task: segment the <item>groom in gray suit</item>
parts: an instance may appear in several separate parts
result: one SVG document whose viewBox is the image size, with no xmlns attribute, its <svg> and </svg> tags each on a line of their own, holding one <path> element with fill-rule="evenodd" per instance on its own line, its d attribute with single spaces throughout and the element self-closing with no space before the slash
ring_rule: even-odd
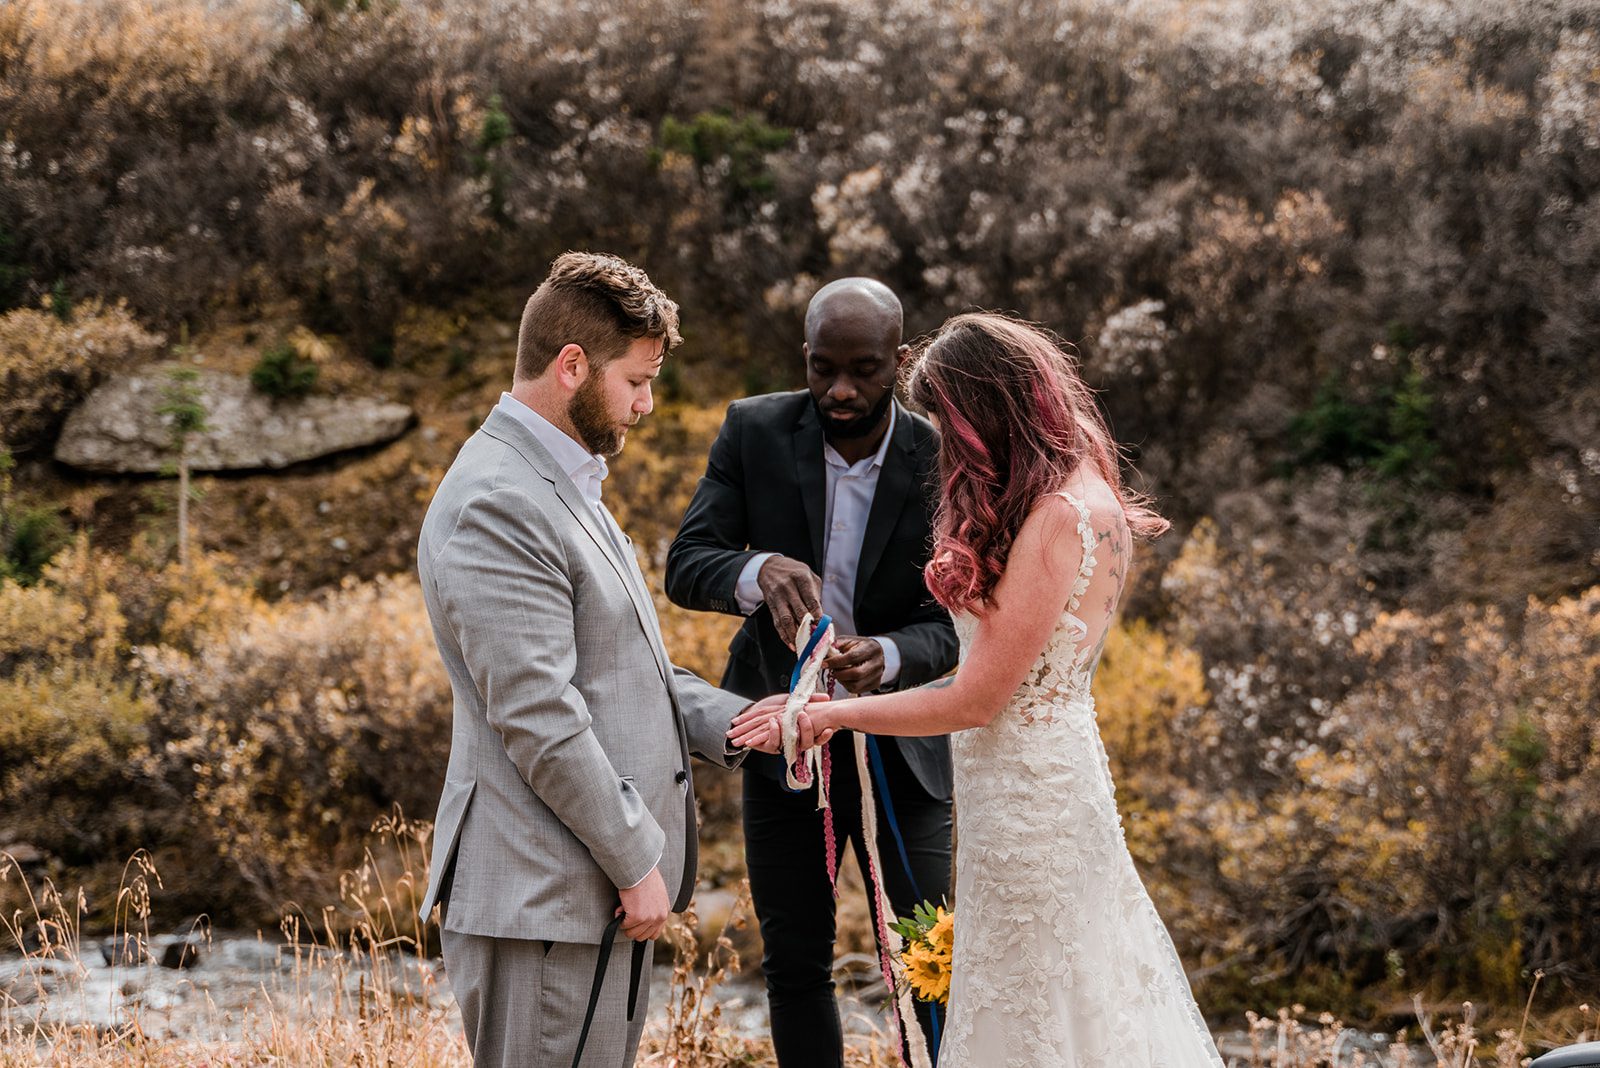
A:
<svg viewBox="0 0 1600 1068">
<path fill-rule="evenodd" d="M 648 1006 L 647 948 L 673 912 L 686 908 L 694 886 L 697 845 L 690 753 L 731 769 L 744 755 L 727 748 L 728 723 L 750 703 L 671 665 L 632 547 L 600 499 L 607 458 L 620 452 L 628 429 L 652 408 L 651 386 L 669 349 L 678 343 L 677 308 L 639 269 L 611 256 L 571 252 L 558 258 L 522 314 L 513 386 L 462 449 L 438 488 L 422 526 L 417 557 L 423 596 L 454 694 L 453 735 L 422 915 L 440 904 L 443 956 L 476 1066 L 631 1066 Z M 634 939 L 634 952 L 610 953 L 612 941 Z"/>
</svg>

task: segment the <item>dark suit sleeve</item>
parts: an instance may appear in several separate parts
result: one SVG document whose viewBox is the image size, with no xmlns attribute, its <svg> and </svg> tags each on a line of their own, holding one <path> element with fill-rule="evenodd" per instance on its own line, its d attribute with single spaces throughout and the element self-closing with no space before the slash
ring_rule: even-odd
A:
<svg viewBox="0 0 1600 1068">
<path fill-rule="evenodd" d="M 901 626 L 880 635 L 895 641 L 901 655 L 901 668 L 894 684 L 894 689 L 909 689 L 940 678 L 957 666 L 959 644 L 950 618 L 945 608 L 930 600 Z"/>
<path fill-rule="evenodd" d="M 738 575 L 755 552 L 749 549 L 739 404 L 732 404 L 710 452 L 707 466 L 668 553 L 664 588 L 670 601 L 685 609 L 742 615 L 734 597 Z"/>
</svg>

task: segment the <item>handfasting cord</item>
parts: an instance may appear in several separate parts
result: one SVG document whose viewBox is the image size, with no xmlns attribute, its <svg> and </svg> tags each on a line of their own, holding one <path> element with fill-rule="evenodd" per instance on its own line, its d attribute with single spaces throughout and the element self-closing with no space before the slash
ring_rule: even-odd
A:
<svg viewBox="0 0 1600 1068">
<path fill-rule="evenodd" d="M 830 886 L 837 898 L 837 851 L 832 809 L 828 800 L 831 777 L 831 752 L 828 746 L 815 746 L 804 753 L 798 753 L 798 716 L 812 694 L 831 691 L 831 678 L 822 666 L 833 647 L 834 633 L 831 617 L 824 615 L 814 623 L 809 612 L 801 621 L 796 637 L 796 646 L 802 650 L 791 675 L 790 692 L 781 722 L 782 751 L 785 762 L 785 787 L 794 792 L 801 792 L 815 783 L 818 789 L 818 806 L 823 812 L 826 863 Z"/>
<path fill-rule="evenodd" d="M 824 615 L 814 623 L 809 612 L 801 621 L 796 637 L 796 647 L 801 650 L 791 677 L 789 694 L 781 721 L 782 752 L 785 760 L 786 786 L 795 792 L 808 788 L 816 781 L 821 762 L 817 746 L 802 753 L 798 751 L 798 717 L 813 694 L 825 691 L 827 684 L 823 664 L 833 647 L 834 635 L 831 617 Z M 822 786 L 819 807 L 827 808 L 826 786 Z"/>
<path fill-rule="evenodd" d="M 801 650 L 791 677 L 790 693 L 780 722 L 786 786 L 796 792 L 817 784 L 820 808 L 824 813 L 825 854 L 829 880 L 837 898 L 837 846 L 827 792 L 831 769 L 828 746 L 817 746 L 799 753 L 798 716 L 812 695 L 831 688 L 822 664 L 832 650 L 835 638 L 831 618 L 826 615 L 815 621 L 808 613 L 798 627 L 795 646 Z M 911 1068 L 932 1068 L 922 1030 L 906 1023 L 915 1019 L 909 984 L 898 981 L 892 963 L 904 949 L 901 936 L 888 925 L 893 912 L 881 875 L 873 781 L 874 770 L 882 776 L 881 763 L 874 761 L 876 746 L 869 756 L 868 737 L 857 730 L 853 735 L 862 806 L 862 839 L 868 862 L 866 876 L 873 899 L 880 967 L 891 996 L 897 1030 L 904 1040 L 899 1048 L 910 1050 Z M 915 882 L 891 808 L 886 809 L 909 876 Z M 887 783 L 883 781 L 886 806 L 888 802 Z"/>
</svg>

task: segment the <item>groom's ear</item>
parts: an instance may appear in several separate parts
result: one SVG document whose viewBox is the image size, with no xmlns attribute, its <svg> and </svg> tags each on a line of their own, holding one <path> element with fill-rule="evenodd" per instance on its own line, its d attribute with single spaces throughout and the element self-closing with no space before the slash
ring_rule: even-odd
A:
<svg viewBox="0 0 1600 1068">
<path fill-rule="evenodd" d="M 895 366 L 897 370 L 901 369 L 912 356 L 912 349 L 909 344 L 903 343 L 897 349 L 895 361 Z"/>
<path fill-rule="evenodd" d="M 570 343 L 563 346 L 552 362 L 552 367 L 555 372 L 557 380 L 565 390 L 575 391 L 587 378 L 591 368 L 588 356 L 582 346 L 575 343 Z"/>
</svg>

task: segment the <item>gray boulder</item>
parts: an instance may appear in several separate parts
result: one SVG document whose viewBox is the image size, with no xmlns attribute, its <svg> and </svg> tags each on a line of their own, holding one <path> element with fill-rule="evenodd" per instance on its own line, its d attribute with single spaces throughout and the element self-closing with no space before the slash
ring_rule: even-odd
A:
<svg viewBox="0 0 1600 1068">
<path fill-rule="evenodd" d="M 196 384 L 210 430 L 196 435 L 189 442 L 190 469 L 197 472 L 273 469 L 395 439 L 408 429 L 414 416 L 408 406 L 374 400 L 318 397 L 279 401 L 257 392 L 246 377 L 199 369 Z M 185 365 L 173 363 L 152 366 L 135 373 L 116 376 L 95 389 L 67 420 L 54 451 L 57 460 L 83 470 L 116 473 L 157 473 L 171 464 L 169 418 L 158 413 L 171 382 L 169 371 Z"/>
</svg>

